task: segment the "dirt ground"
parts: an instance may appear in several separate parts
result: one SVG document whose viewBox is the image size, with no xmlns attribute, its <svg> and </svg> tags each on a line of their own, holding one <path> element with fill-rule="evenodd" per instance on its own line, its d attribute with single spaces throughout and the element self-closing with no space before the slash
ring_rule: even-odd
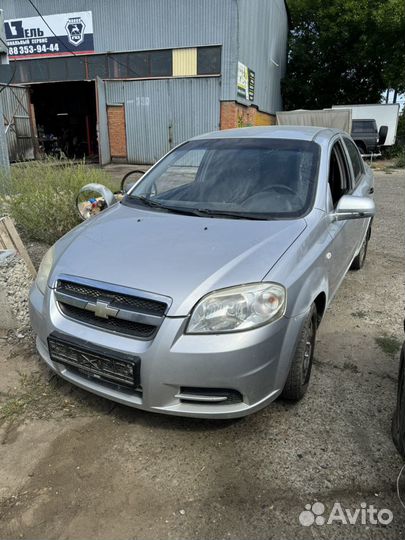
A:
<svg viewBox="0 0 405 540">
<path fill-rule="evenodd" d="M 86 393 L 54 377 L 41 365 L 30 340 L 0 341 L 0 538 L 93 539 L 199 539 L 263 539 L 400 538 L 404 533 L 405 512 L 396 495 L 396 479 L 403 463 L 391 441 L 390 424 L 395 398 L 399 350 L 403 337 L 404 297 L 405 175 L 403 171 L 376 171 L 376 200 L 378 208 L 365 269 L 348 274 L 319 330 L 313 376 L 307 396 L 296 406 L 279 400 L 255 415 L 236 421 L 209 421 L 160 416 L 126 408 Z M 326 518 L 335 502 L 354 511 L 361 503 L 392 511 L 395 519 L 388 525 L 334 523 L 304 527 L 298 519 L 306 504 L 323 502 Z"/>
</svg>

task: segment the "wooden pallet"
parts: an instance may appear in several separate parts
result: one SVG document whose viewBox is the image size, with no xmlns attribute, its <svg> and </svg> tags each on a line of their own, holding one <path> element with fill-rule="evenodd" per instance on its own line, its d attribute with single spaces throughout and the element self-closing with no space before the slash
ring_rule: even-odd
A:
<svg viewBox="0 0 405 540">
<path fill-rule="evenodd" d="M 0 218 L 0 251 L 9 249 L 14 250 L 18 252 L 25 262 L 29 270 L 34 278 L 36 275 L 36 270 L 22 241 L 17 231 L 11 218 L 7 216 Z"/>
</svg>

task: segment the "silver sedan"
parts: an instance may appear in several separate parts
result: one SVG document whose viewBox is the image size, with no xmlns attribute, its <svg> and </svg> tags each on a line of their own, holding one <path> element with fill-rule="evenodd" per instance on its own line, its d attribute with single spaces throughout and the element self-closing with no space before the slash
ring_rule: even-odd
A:
<svg viewBox="0 0 405 540">
<path fill-rule="evenodd" d="M 37 336 L 37 350 L 49 367 L 71 383 L 123 404 L 150 411 L 178 415 L 213 418 L 243 416 L 262 408 L 279 396 L 292 400 L 301 400 L 309 384 L 317 330 L 327 308 L 349 268 L 360 269 L 365 260 L 374 212 L 372 170 L 363 162 L 350 136 L 338 130 L 310 127 L 262 127 L 215 132 L 195 138 L 175 148 L 146 173 L 121 202 L 93 217 L 58 241 L 45 256 L 30 294 L 31 321 Z"/>
</svg>

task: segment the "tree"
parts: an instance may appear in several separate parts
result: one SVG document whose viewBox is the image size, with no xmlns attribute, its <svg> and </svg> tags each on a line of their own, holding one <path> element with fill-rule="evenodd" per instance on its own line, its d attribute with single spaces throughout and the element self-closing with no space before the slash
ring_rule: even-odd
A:
<svg viewBox="0 0 405 540">
<path fill-rule="evenodd" d="M 289 37 L 289 48 L 287 73 L 283 83 L 284 104 L 286 109 L 305 108 L 323 108 L 339 104 L 380 103 L 382 92 L 388 88 L 401 92 L 405 92 L 405 0 L 289 0 L 288 3 L 291 14 L 292 24 Z"/>
</svg>

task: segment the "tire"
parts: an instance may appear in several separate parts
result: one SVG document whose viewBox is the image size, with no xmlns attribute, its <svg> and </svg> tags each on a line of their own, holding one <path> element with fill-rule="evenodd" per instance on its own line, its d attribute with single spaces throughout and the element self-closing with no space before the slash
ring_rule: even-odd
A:
<svg viewBox="0 0 405 540">
<path fill-rule="evenodd" d="M 363 268 L 366 259 L 368 247 L 368 244 L 370 236 L 370 229 L 369 229 L 366 234 L 365 238 L 358 254 L 353 260 L 351 265 L 349 270 L 353 270 L 357 271 Z"/>
<path fill-rule="evenodd" d="M 392 436 L 395 445 L 402 457 L 405 458 L 405 344 L 404 344 L 401 351 L 400 360 L 400 365 L 398 378 L 397 399 L 396 408 L 392 420 L 392 424 L 391 428 Z"/>
<path fill-rule="evenodd" d="M 281 394 L 282 398 L 293 401 L 298 401 L 303 398 L 307 390 L 311 374 L 312 364 L 314 353 L 317 327 L 318 323 L 316 306 L 313 304 L 303 326 L 285 385 Z"/>
</svg>

